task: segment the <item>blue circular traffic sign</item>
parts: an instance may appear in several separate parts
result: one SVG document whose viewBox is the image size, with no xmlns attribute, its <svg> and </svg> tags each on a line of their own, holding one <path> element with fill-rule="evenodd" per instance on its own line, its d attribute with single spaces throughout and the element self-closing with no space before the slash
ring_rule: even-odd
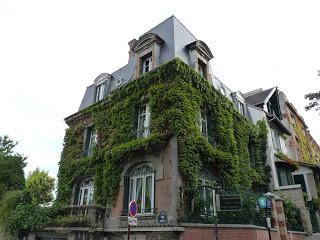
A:
<svg viewBox="0 0 320 240">
<path fill-rule="evenodd" d="M 135 217 L 137 215 L 138 211 L 138 206 L 135 200 L 134 200 L 130 202 L 129 205 L 129 214 L 131 217 Z"/>
</svg>

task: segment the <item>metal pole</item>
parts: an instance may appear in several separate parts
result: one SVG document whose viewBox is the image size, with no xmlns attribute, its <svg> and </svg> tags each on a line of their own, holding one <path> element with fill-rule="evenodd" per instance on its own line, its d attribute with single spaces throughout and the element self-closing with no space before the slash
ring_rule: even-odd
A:
<svg viewBox="0 0 320 240">
<path fill-rule="evenodd" d="M 268 225 L 268 220 L 267 222 L 268 214 L 268 207 L 267 206 L 268 198 L 266 195 L 266 200 L 265 213 L 266 227 L 268 231 L 269 239 L 269 240 L 273 240 L 271 238 L 271 231 Z"/>
<path fill-rule="evenodd" d="M 130 225 L 128 221 L 128 227 L 127 236 L 127 240 L 130 240 Z"/>
</svg>

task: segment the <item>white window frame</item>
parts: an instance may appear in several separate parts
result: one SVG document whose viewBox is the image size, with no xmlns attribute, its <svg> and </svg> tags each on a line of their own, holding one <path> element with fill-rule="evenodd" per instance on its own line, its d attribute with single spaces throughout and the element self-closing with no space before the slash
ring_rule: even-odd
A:
<svg viewBox="0 0 320 240">
<path fill-rule="evenodd" d="M 208 137 L 208 127 L 207 114 L 206 110 L 202 110 L 201 109 L 199 118 L 200 124 L 200 126 L 199 126 L 201 134 L 206 137 Z M 203 118 L 203 114 L 204 112 L 204 116 Z M 204 130 L 206 131 L 203 131 Z"/>
<path fill-rule="evenodd" d="M 137 191 L 136 193 L 137 181 L 138 179 L 142 179 L 142 187 L 141 206 L 138 206 L 138 215 L 142 215 L 153 214 L 154 212 L 154 194 L 155 196 L 154 187 L 154 183 L 155 185 L 154 178 L 154 172 L 149 172 L 151 173 L 144 173 L 131 176 L 129 182 L 129 202 L 137 199 Z M 146 192 L 147 191 L 146 186 L 146 181 L 147 177 L 151 177 L 151 194 L 150 198 L 151 202 L 151 207 L 150 212 L 145 212 L 145 208 Z M 133 187 L 134 191 L 132 193 L 132 189 Z"/>
<path fill-rule="evenodd" d="M 243 115 L 245 115 L 245 107 L 244 103 L 238 100 L 238 111 Z"/>
<path fill-rule="evenodd" d="M 89 126 L 91 127 L 87 127 L 87 133 L 85 134 L 89 134 L 89 137 L 86 136 L 86 141 L 89 141 L 88 143 L 86 142 L 85 144 L 86 150 L 85 148 L 86 156 L 91 156 L 93 147 L 96 145 L 97 141 L 97 132 L 95 128 L 93 127 L 95 126 Z"/>
<path fill-rule="evenodd" d="M 142 74 L 146 73 L 152 70 L 153 69 L 152 56 L 151 54 L 151 56 L 147 58 L 143 58 L 142 61 Z M 149 69 L 146 69 L 147 68 Z"/>
<path fill-rule="evenodd" d="M 150 109 L 148 104 L 144 104 L 144 105 L 139 106 L 138 113 L 138 117 L 137 134 L 137 138 L 146 137 L 150 135 Z M 141 126 L 142 124 L 140 120 L 142 116 L 144 116 L 145 114 L 145 120 L 143 126 Z M 141 114 L 141 109 L 144 108 L 145 106 L 146 111 L 142 113 Z"/>
<path fill-rule="evenodd" d="M 105 94 L 105 82 L 104 82 L 100 83 L 100 84 L 96 86 L 95 95 L 95 102 L 97 102 L 103 99 L 103 98 Z"/>
<path fill-rule="evenodd" d="M 222 86 L 220 86 L 220 91 L 222 94 L 222 95 L 226 96 L 226 89 Z"/>
<path fill-rule="evenodd" d="M 82 181 L 79 187 L 78 199 L 77 204 L 80 205 L 89 205 L 93 204 L 93 200 L 94 188 L 93 180 L 91 179 L 87 179 L 83 181 Z M 85 192 L 87 189 L 87 194 L 85 199 Z M 87 180 L 88 182 L 89 180 L 88 184 L 85 184 Z"/>
</svg>

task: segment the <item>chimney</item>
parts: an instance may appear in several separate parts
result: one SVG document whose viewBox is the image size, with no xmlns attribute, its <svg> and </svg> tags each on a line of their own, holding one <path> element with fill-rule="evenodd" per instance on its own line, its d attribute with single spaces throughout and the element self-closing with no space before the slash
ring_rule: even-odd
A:
<svg viewBox="0 0 320 240">
<path fill-rule="evenodd" d="M 134 45 L 137 41 L 136 39 L 132 39 L 132 40 L 128 42 L 129 48 L 130 46 L 129 53 L 129 61 L 130 59 L 131 58 L 132 58 L 134 54 L 134 51 L 132 49 Z"/>
</svg>

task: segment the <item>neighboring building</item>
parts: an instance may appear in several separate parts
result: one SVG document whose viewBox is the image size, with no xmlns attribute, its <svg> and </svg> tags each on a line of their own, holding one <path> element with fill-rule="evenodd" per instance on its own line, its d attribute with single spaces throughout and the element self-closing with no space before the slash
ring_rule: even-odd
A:
<svg viewBox="0 0 320 240">
<path fill-rule="evenodd" d="M 318 198 L 319 180 L 320 168 L 319 163 L 320 147 L 311 136 L 303 119 L 297 112 L 293 105 L 287 99 L 284 93 L 279 90 L 275 87 L 267 90 L 258 89 L 246 94 L 246 101 L 249 105 L 249 107 L 253 121 L 266 117 L 268 119 L 269 131 L 267 154 L 267 161 L 271 168 L 272 180 L 273 189 L 281 194 L 286 195 L 295 201 L 296 205 L 301 209 L 304 227 L 310 232 L 319 230 L 319 216 L 314 217 L 315 209 L 308 207 L 308 202 Z M 258 112 L 251 105 L 252 105 L 264 111 L 259 114 L 252 112 Z"/>
<path fill-rule="evenodd" d="M 282 109 L 277 88 L 244 94 L 232 91 L 213 74 L 210 63 L 213 56 L 209 48 L 204 42 L 197 39 L 173 15 L 141 36 L 129 42 L 129 57 L 128 64 L 111 74 L 105 73 L 98 76 L 86 90 L 78 111 L 65 119 L 69 127 L 65 136 L 65 141 L 60 163 L 57 201 L 70 205 L 65 209 L 66 216 L 33 236 L 38 239 L 113 239 L 126 239 L 127 229 L 128 203 L 135 199 L 139 205 L 138 220 L 138 227 L 132 229 L 133 239 L 213 239 L 213 224 L 199 225 L 203 220 L 213 219 L 216 208 L 213 200 L 217 191 L 221 188 L 226 191 L 254 189 L 266 192 L 269 186 L 268 177 L 269 165 L 271 170 L 271 189 L 277 189 L 284 185 L 293 185 L 292 179 L 283 177 L 282 169 L 289 177 L 295 165 L 291 161 L 278 160 L 274 155 L 281 151 L 287 154 L 285 134 L 289 136 L 293 133 L 282 120 Z M 242 239 L 267 239 L 267 233 L 263 228 L 251 225 L 258 219 L 250 219 L 245 225 L 222 225 L 220 231 L 221 236 L 235 236 L 234 240 L 241 235 Z M 281 200 L 273 199 L 274 224 L 273 235 L 277 238 L 288 237 Z M 267 152 L 262 144 L 267 138 Z M 264 130 L 264 123 L 267 123 L 268 134 Z M 255 206 L 251 206 L 255 217 Z"/>
</svg>

